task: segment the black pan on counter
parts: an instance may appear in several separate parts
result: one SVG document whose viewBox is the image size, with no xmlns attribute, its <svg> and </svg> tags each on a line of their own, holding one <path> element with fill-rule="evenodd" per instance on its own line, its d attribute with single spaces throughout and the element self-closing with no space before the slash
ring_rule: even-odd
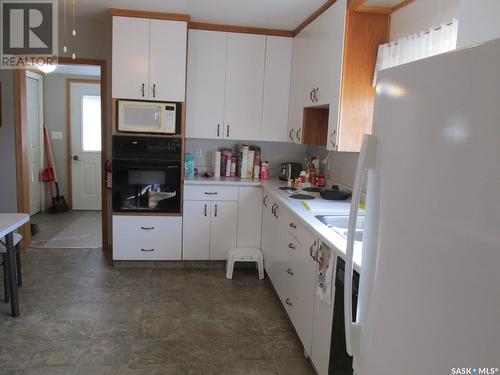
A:
<svg viewBox="0 0 500 375">
<path fill-rule="evenodd" d="M 351 193 L 347 191 L 340 190 L 338 186 L 334 185 L 331 189 L 325 189 L 320 192 L 321 198 L 325 199 L 326 200 L 330 200 L 341 201 L 349 199 L 351 197 Z"/>
</svg>

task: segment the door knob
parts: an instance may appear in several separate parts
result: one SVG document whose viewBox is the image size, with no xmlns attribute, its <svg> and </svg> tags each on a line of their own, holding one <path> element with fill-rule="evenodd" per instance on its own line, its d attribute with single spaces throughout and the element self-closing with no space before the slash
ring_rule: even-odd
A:
<svg viewBox="0 0 500 375">
<path fill-rule="evenodd" d="M 79 157 L 77 156 L 79 155 L 74 155 L 73 158 L 74 161 L 80 161 Z"/>
</svg>

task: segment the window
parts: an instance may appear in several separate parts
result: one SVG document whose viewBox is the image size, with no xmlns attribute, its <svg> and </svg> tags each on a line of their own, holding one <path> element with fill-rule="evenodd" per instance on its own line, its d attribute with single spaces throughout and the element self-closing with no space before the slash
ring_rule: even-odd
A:
<svg viewBox="0 0 500 375">
<path fill-rule="evenodd" d="M 458 21 L 454 18 L 452 21 L 419 33 L 413 34 L 407 37 L 401 38 L 396 41 L 385 44 L 379 46 L 377 60 L 374 77 L 374 87 L 376 84 L 376 79 L 378 71 L 439 54 L 456 49 L 458 29 Z"/>
<path fill-rule="evenodd" d="M 83 95 L 82 100 L 82 151 L 87 152 L 101 152 L 101 103 L 100 96 L 96 95 Z"/>
</svg>

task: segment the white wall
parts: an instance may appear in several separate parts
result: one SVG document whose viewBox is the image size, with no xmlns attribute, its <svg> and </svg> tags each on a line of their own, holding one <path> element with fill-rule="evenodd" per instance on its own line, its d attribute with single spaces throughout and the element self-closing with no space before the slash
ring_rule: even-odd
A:
<svg viewBox="0 0 500 375">
<path fill-rule="evenodd" d="M 186 139 L 186 152 L 192 154 L 195 158 L 195 165 L 201 173 L 208 171 L 213 171 L 213 157 L 218 148 L 223 147 L 229 147 L 236 151 L 238 145 L 241 145 L 242 143 L 259 146 L 262 152 L 262 160 L 270 161 L 271 169 L 271 176 L 277 176 L 279 173 L 281 162 L 299 162 L 304 164 L 306 154 L 307 146 L 303 145 L 299 145 L 280 142 L 247 142 L 224 140 Z M 201 149 L 201 157 L 196 156 L 197 149 Z"/>
<path fill-rule="evenodd" d="M 458 0 L 415 0 L 415 1 L 393 13 L 391 17 L 391 21 L 390 40 L 392 41 L 419 31 L 426 30 L 432 27 L 441 25 L 439 24 L 450 21 L 454 18 L 459 19 L 460 14 L 459 9 L 460 5 Z M 472 0 L 469 2 L 478 2 L 478 0 Z M 493 2 L 499 0 L 489 0 Z"/>
<path fill-rule="evenodd" d="M 44 79 L 44 120 L 47 126 L 50 135 L 52 131 L 58 131 L 63 133 L 63 139 L 50 139 L 52 144 L 57 175 L 59 182 L 60 193 L 68 199 L 67 182 L 68 177 L 67 174 L 67 142 L 66 119 L 66 78 L 88 79 L 93 80 L 99 79 L 98 77 L 94 77 L 59 74 L 48 74 Z"/>
<path fill-rule="evenodd" d="M 500 12 L 500 0 L 460 0 L 460 23 L 458 37 L 458 47 L 463 47 L 497 38 L 500 38 L 500 24 L 499 20 Z"/>
</svg>

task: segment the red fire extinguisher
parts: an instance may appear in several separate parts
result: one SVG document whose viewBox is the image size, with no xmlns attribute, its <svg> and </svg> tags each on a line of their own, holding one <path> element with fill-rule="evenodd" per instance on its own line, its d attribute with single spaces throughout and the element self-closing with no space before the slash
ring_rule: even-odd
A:
<svg viewBox="0 0 500 375">
<path fill-rule="evenodd" d="M 105 185 L 108 190 L 111 190 L 112 188 L 112 164 L 111 160 L 106 160 L 105 163 L 105 169 L 106 173 L 105 180 Z"/>
</svg>

